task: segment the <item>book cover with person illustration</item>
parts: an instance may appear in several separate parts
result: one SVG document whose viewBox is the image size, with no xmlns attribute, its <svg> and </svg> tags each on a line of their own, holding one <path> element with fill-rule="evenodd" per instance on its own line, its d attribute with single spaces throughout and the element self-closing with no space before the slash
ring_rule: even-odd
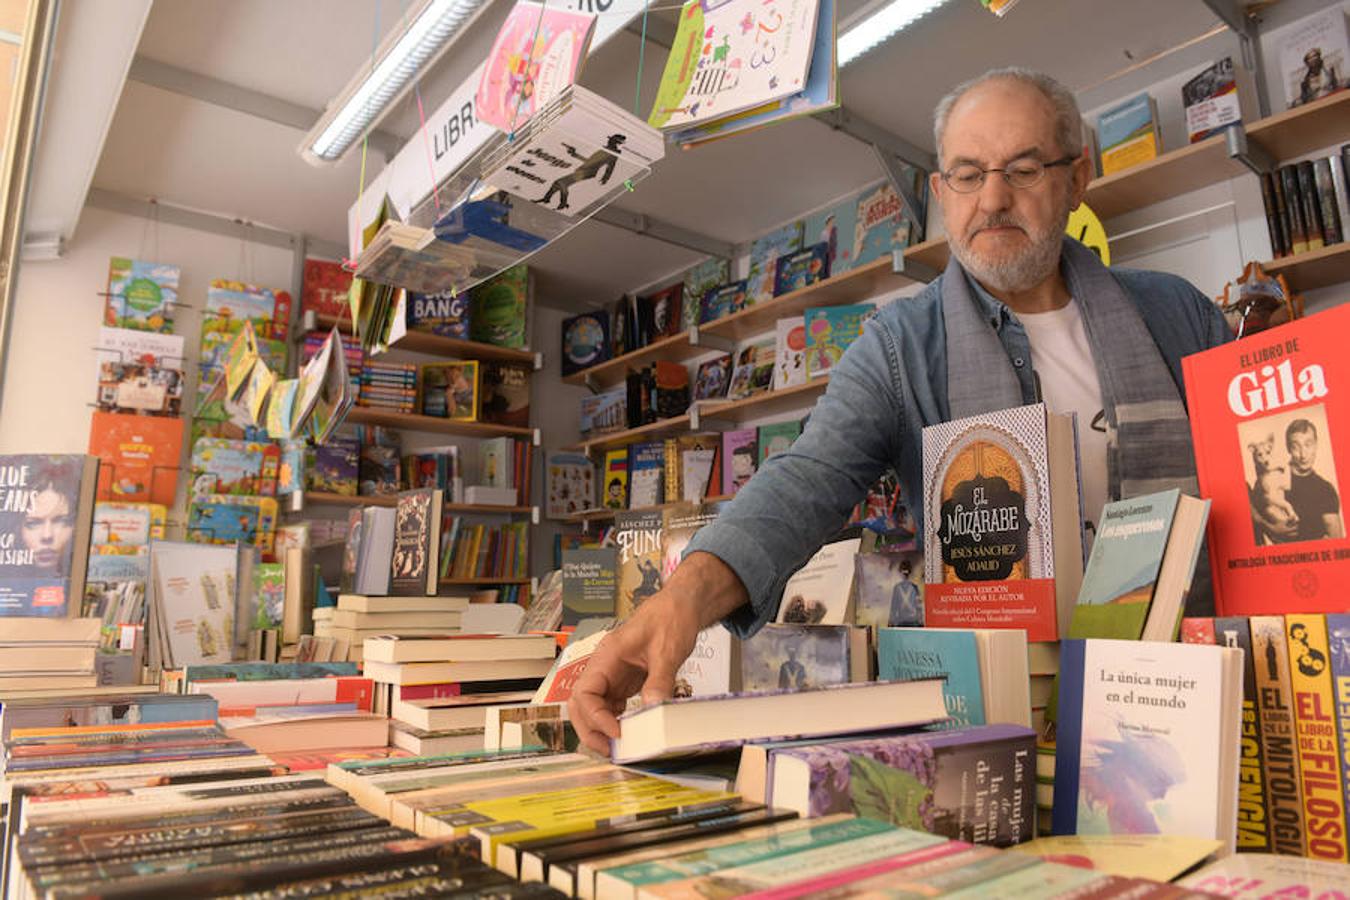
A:
<svg viewBox="0 0 1350 900">
<path fill-rule="evenodd" d="M 76 611 L 83 592 L 91 532 L 99 460 L 96 456 L 74 455 L 19 454 L 0 457 L 0 617 L 17 616 L 65 617 Z"/>
</svg>

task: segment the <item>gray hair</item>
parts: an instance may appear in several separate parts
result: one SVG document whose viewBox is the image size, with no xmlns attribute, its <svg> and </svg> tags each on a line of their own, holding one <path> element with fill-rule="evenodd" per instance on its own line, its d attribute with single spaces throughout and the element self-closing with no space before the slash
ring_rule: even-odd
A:
<svg viewBox="0 0 1350 900">
<path fill-rule="evenodd" d="M 1048 75 L 1021 67 L 1004 67 L 990 70 L 979 76 L 961 83 L 939 101 L 934 114 L 934 137 L 938 155 L 941 160 L 943 138 L 951 111 L 959 100 L 971 90 L 988 82 L 997 80 L 1012 81 L 1035 88 L 1051 104 L 1055 112 L 1055 140 L 1063 154 L 1077 156 L 1083 149 L 1082 120 L 1075 96 L 1062 84 Z"/>
</svg>

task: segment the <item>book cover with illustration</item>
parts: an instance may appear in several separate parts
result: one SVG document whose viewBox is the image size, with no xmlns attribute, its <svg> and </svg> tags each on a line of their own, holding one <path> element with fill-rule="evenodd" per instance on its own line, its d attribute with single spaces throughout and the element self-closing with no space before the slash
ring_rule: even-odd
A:
<svg viewBox="0 0 1350 900">
<path fill-rule="evenodd" d="M 732 358 L 728 353 L 702 363 L 698 366 L 693 387 L 693 400 L 721 399 L 727 394 L 732 372 Z"/>
<path fill-rule="evenodd" d="M 206 547 L 198 543 L 155 542 L 151 555 L 151 587 L 153 608 L 165 653 L 163 661 L 166 668 L 229 663 L 232 657 L 239 551 L 237 546 Z"/>
<path fill-rule="evenodd" d="M 806 356 L 806 340 L 805 321 L 803 315 L 779 319 L 776 323 L 776 360 L 772 388 L 778 390 L 806 383 L 807 379 Z"/>
<path fill-rule="evenodd" d="M 360 443 L 357 439 L 334 436 L 324 443 L 314 445 L 308 452 L 305 468 L 305 487 L 309 490 L 346 496 L 356 496 L 358 492 L 360 454 Z"/>
<path fill-rule="evenodd" d="M 128 555 L 138 555 L 146 553 L 152 536 L 152 520 L 156 515 L 156 510 L 162 516 L 167 512 L 164 508 L 149 504 L 115 503 L 96 502 L 94 509 L 91 534 L 91 556 L 111 554 Z M 164 538 L 162 517 L 157 531 L 156 538 Z"/>
<path fill-rule="evenodd" d="M 189 496 L 193 499 L 213 494 L 276 496 L 281 453 L 279 445 L 271 442 L 257 442 L 205 437 L 199 439 L 194 446 L 190 463 L 191 478 Z"/>
<path fill-rule="evenodd" d="M 1081 540 L 1074 542 L 1081 528 L 1076 491 L 1077 475 L 1063 458 L 1072 451 L 1072 421 L 1067 440 L 1061 440 L 1065 421 L 1049 415 L 1041 403 L 925 427 L 923 431 L 925 551 L 925 625 L 937 627 L 1026 628 L 1029 641 L 1057 640 L 1078 595 L 1082 561 Z M 1076 557 L 1078 578 L 1069 577 Z"/>
<path fill-rule="evenodd" d="M 1156 103 L 1146 91 L 1109 108 L 1098 117 L 1096 129 L 1100 148 L 1100 162 L 1102 175 L 1109 175 L 1155 158 L 1161 151 Z"/>
<path fill-rule="evenodd" d="M 862 543 L 861 538 L 849 538 L 824 545 L 799 569 L 789 578 L 784 587 L 776 621 L 785 624 L 847 624 L 853 620 L 855 571 L 855 560 Z"/>
<path fill-rule="evenodd" d="M 181 273 L 179 266 L 130 259 L 123 257 L 113 257 L 110 262 L 104 318 L 104 324 L 111 327 L 165 333 L 171 332 Z"/>
<path fill-rule="evenodd" d="M 1282 85 L 1286 107 L 1291 108 L 1309 103 L 1350 86 L 1350 32 L 1343 7 L 1333 5 L 1315 14 L 1301 19 L 1287 31 L 1283 32 L 1278 47 L 1279 80 Z"/>
<path fill-rule="evenodd" d="M 694 697 L 717 696 L 741 690 L 739 659 L 742 641 L 719 623 L 699 632 L 694 649 L 677 671 L 673 697 Z"/>
<path fill-rule="evenodd" d="M 663 515 L 661 510 L 646 511 L 619 511 L 615 516 L 613 539 L 617 552 L 618 577 L 615 614 L 621 620 L 626 619 L 646 600 L 662 588 L 664 581 L 661 571 L 663 551 Z"/>
<path fill-rule="evenodd" d="M 183 444 L 184 420 L 176 417 L 141 416 L 94 411 L 91 419 L 89 452 L 100 459 L 98 499 L 172 505 L 176 494 Z"/>
<path fill-rule="evenodd" d="M 924 561 L 922 552 L 912 550 L 906 551 L 889 549 L 885 552 L 859 553 L 855 562 L 855 576 L 857 583 L 857 594 L 854 617 L 855 624 L 874 628 L 895 627 L 917 627 L 923 625 L 923 593 Z"/>
<path fill-rule="evenodd" d="M 407 307 L 407 326 L 409 330 L 422 331 L 460 340 L 470 340 L 470 314 L 468 293 L 453 290 L 431 293 L 409 292 Z"/>
<path fill-rule="evenodd" d="M 470 338 L 475 341 L 515 349 L 526 349 L 528 336 L 527 328 L 532 282 L 531 274 L 527 265 L 519 264 L 506 269 L 474 287 L 470 293 Z"/>
<path fill-rule="evenodd" d="M 1288 649 L 1283 616 L 1254 616 L 1249 619 L 1259 705 L 1259 720 L 1264 768 L 1263 772 L 1271 843 L 1275 853 L 1302 856 L 1306 851 L 1306 823 L 1301 782 Z"/>
<path fill-rule="evenodd" d="M 811 380 L 830 372 L 848 348 L 861 333 L 865 322 L 876 313 L 876 306 L 864 303 L 830 307 L 808 308 L 804 314 L 806 333 L 806 379 Z"/>
<path fill-rule="evenodd" d="M 245 322 L 251 322 L 258 339 L 285 340 L 289 328 L 290 298 L 286 292 L 276 292 L 261 286 L 223 279 L 211 281 L 207 294 L 205 317 L 227 320 L 229 330 L 237 330 Z"/>
<path fill-rule="evenodd" d="M 985 704 L 980 672 L 978 647 L 975 632 L 968 630 L 942 630 L 918 628 L 887 628 L 877 631 L 877 672 L 879 680 L 903 680 L 920 678 L 943 677 L 945 681 L 943 692 L 949 719 L 936 724 L 934 728 L 954 728 L 985 724 L 984 713 Z"/>
<path fill-rule="evenodd" d="M 829 278 L 831 274 L 828 265 L 828 244 L 820 242 L 789 253 L 782 254 L 777 258 L 774 283 L 774 295 L 778 296 L 800 290 Z"/>
<path fill-rule="evenodd" d="M 665 456 L 665 446 L 661 440 L 630 445 L 628 449 L 628 509 L 640 509 L 660 504 L 664 498 L 664 486 L 663 479 Z"/>
<path fill-rule="evenodd" d="M 612 617 L 616 615 L 618 550 L 615 546 L 590 549 L 566 549 L 562 551 L 562 582 L 563 628 L 569 628 L 588 618 Z"/>
<path fill-rule="evenodd" d="M 827 245 L 827 257 L 830 275 L 836 276 L 884 257 L 889 258 L 895 250 L 901 251 L 921 239 L 921 231 L 905 213 L 901 199 L 889 182 L 881 182 L 807 217 L 805 221 L 805 242 Z M 926 181 L 921 170 L 905 165 L 905 174 L 920 201 L 925 197 Z"/>
<path fill-rule="evenodd" d="M 1346 777 L 1346 768 L 1350 766 L 1350 716 L 1345 715 L 1345 702 L 1350 696 L 1350 614 L 1327 614 L 1325 623 L 1330 654 L 1333 697 L 1337 698 L 1339 713 L 1336 717 L 1338 748 L 1343 766 L 1342 775 L 1343 798 L 1345 809 L 1350 810 L 1350 781 Z M 1244 705 L 1244 740 L 1246 737 L 1246 709 Z"/>
<path fill-rule="evenodd" d="M 75 613 L 82 595 L 89 549 L 99 462 L 96 456 L 22 454 L 0 456 L 0 617 L 22 616 L 65 617 Z"/>
<path fill-rule="evenodd" d="M 550 7 L 527 0 L 518 0 L 502 25 L 487 56 L 474 99 L 474 109 L 477 119 L 507 133 L 520 129 L 535 113 L 562 90 L 574 82 L 580 72 L 592 38 L 597 16 L 592 13 Z"/>
<path fill-rule="evenodd" d="M 661 575 L 663 583 L 672 575 L 678 566 L 689 543 L 695 533 L 705 525 L 714 520 L 722 507 L 722 503 L 681 503 L 662 510 L 664 541 L 661 568 Z"/>
<path fill-rule="evenodd" d="M 602 489 L 602 505 L 611 509 L 620 510 L 627 508 L 628 486 L 628 455 L 627 448 L 618 448 L 605 451 L 601 483 Z"/>
<path fill-rule="evenodd" d="M 340 263 L 306 257 L 304 264 L 301 298 L 301 311 L 306 312 L 312 311 L 318 315 L 339 319 L 350 318 L 349 293 L 353 276 Z"/>
<path fill-rule="evenodd" d="M 1218 748 L 1238 748 L 1241 690 L 1231 696 L 1233 709 L 1224 709 L 1228 661 L 1237 651 L 1215 646 L 1112 640 L 1066 640 L 1061 643 L 1059 711 L 1056 738 L 1053 826 L 1054 834 L 1107 834 L 1156 833 L 1220 839 L 1231 848 L 1235 830 L 1236 768 L 1231 783 L 1225 783 Z"/>
<path fill-rule="evenodd" d="M 878 543 L 888 550 L 912 550 L 918 548 L 918 527 L 914 514 L 918 507 L 917 503 L 906 497 L 898 475 L 893 468 L 888 467 L 873 484 L 855 509 L 848 522 L 848 527 L 859 526 L 877 535 Z"/>
<path fill-rule="evenodd" d="M 747 285 L 747 304 L 751 305 L 770 299 L 782 291 L 775 290 L 775 280 L 778 259 L 803 249 L 803 223 L 798 221 L 780 228 L 754 240 L 751 244 Z"/>
<path fill-rule="evenodd" d="M 1350 480 L 1350 400 L 1336 391 L 1350 381 L 1350 359 L 1342 351 L 1340 336 L 1350 330 L 1350 308 L 1341 305 L 1182 360 L 1201 496 L 1212 499 L 1207 539 L 1217 612 L 1222 616 L 1342 611 L 1350 582 L 1350 548 L 1340 491 Z"/>
<path fill-rule="evenodd" d="M 529 424 L 531 367 L 524 364 L 484 360 L 480 365 L 481 386 L 479 404 L 479 417 L 483 422 L 523 428 Z"/>
<path fill-rule="evenodd" d="M 1136 640 L 1142 635 L 1167 546 L 1173 517 L 1181 494 L 1174 490 L 1108 503 L 1103 509 L 1099 528 L 1085 572 L 1070 626 L 1069 636 L 1076 638 L 1114 638 Z"/>
<path fill-rule="evenodd" d="M 208 494 L 194 499 L 189 503 L 186 533 L 188 541 L 211 544 L 234 544 L 240 542 L 256 546 L 265 560 L 271 558 L 278 517 L 278 503 L 273 497 Z"/>
<path fill-rule="evenodd" d="M 259 563 L 255 566 L 253 583 L 255 596 L 253 614 L 249 628 L 256 630 L 281 628 L 286 590 L 285 569 L 284 563 Z"/>
<path fill-rule="evenodd" d="M 559 452 L 549 454 L 547 460 L 546 516 L 551 519 L 563 518 L 596 507 L 595 482 L 595 464 L 584 454 Z"/>
<path fill-rule="evenodd" d="M 579 417 L 579 430 L 583 439 L 600 434 L 621 431 L 627 428 L 627 398 L 628 392 L 626 384 L 619 384 L 598 394 L 586 394 L 580 402 Z"/>
<path fill-rule="evenodd" d="M 1344 863 L 1347 859 L 1347 836 L 1345 830 L 1345 796 L 1341 778 L 1343 769 L 1336 726 L 1343 700 L 1333 693 L 1332 662 L 1325 617 L 1316 613 L 1291 614 L 1285 616 L 1295 728 L 1297 733 L 1306 828 L 1306 855 L 1315 859 Z"/>
<path fill-rule="evenodd" d="M 856 650 L 865 658 L 869 653 L 864 634 L 847 625 L 767 624 L 751 637 L 740 642 L 740 690 L 744 692 L 806 689 L 848 683 L 854 680 L 854 667 L 861 662 L 866 667 L 867 659 L 853 659 Z M 860 648 L 856 635 L 864 636 Z"/>
<path fill-rule="evenodd" d="M 763 340 L 746 345 L 738 351 L 726 396 L 727 400 L 742 400 L 770 390 L 772 386 L 773 369 L 776 361 L 774 340 Z"/>
<path fill-rule="evenodd" d="M 671 132 L 771 103 L 802 91 L 809 72 L 820 5 L 818 0 L 773 0 L 755 5 L 732 3 L 709 5 L 691 0 L 680 9 L 679 23 L 648 122 L 655 127 Z"/>
<path fill-rule="evenodd" d="M 649 295 L 637 298 L 639 312 L 640 326 L 646 333 L 647 343 L 680 333 L 684 329 L 683 320 L 684 286 L 683 282 L 677 282 Z"/>
<path fill-rule="evenodd" d="M 771 805 L 795 809 L 803 816 L 817 817 L 837 813 L 847 813 L 968 843 L 1005 847 L 1031 840 L 1035 832 L 1035 734 L 1031 729 L 1009 724 L 992 724 L 957 730 L 909 734 L 772 750 Z"/>
<path fill-rule="evenodd" d="M 787 451 L 801 434 L 802 426 L 799 421 L 789 421 L 758 426 L 756 439 L 758 459 L 758 465 L 762 467 L 769 458 L 780 453 Z"/>
<path fill-rule="evenodd" d="M 731 268 L 729 259 L 718 257 L 712 257 L 692 267 L 684 276 L 684 291 L 683 328 L 686 329 L 702 323 L 702 300 L 710 290 L 731 281 Z"/>
<path fill-rule="evenodd" d="M 561 327 L 562 339 L 562 350 L 561 363 L 563 376 L 568 375 L 607 360 L 610 356 L 608 315 L 602 311 L 593 313 L 583 313 L 564 320 Z"/>
<path fill-rule="evenodd" d="M 715 321 L 740 310 L 746 306 L 747 294 L 747 281 L 742 279 L 717 286 L 709 290 L 702 296 L 698 324 L 704 324 Z"/>
<path fill-rule="evenodd" d="M 419 380 L 418 392 L 421 414 L 460 421 L 477 421 L 481 414 L 480 375 L 480 365 L 486 364 L 476 360 L 464 360 L 445 363 L 426 364 L 419 367 Z"/>
<path fill-rule="evenodd" d="M 1241 111 L 1232 57 L 1225 57 L 1204 68 L 1182 85 L 1182 99 L 1189 142 L 1195 143 L 1220 132 L 1224 128 L 1240 123 Z"/>
<path fill-rule="evenodd" d="M 390 594 L 398 596 L 435 595 L 438 570 L 436 554 L 440 544 L 442 494 L 436 488 L 399 492 L 395 511 L 393 545 L 390 563 Z"/>
<path fill-rule="evenodd" d="M 755 474 L 758 465 L 757 452 L 757 433 L 754 427 L 723 432 L 722 437 L 723 471 L 722 494 L 727 495 L 735 495 Z"/>
</svg>

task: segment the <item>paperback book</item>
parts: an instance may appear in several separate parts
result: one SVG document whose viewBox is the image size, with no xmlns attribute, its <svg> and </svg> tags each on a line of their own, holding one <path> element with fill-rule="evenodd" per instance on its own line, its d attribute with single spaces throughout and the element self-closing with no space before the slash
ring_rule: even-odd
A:
<svg viewBox="0 0 1350 900">
<path fill-rule="evenodd" d="M 748 692 L 780 690 L 794 691 L 867 680 L 871 653 L 866 630 L 847 625 L 811 625 L 767 624 L 752 637 L 740 643 L 740 690 Z"/>
<path fill-rule="evenodd" d="M 747 304 L 752 305 L 769 299 L 781 292 L 775 289 L 775 280 L 778 260 L 800 250 L 803 242 L 803 225 L 800 220 L 776 230 L 755 240 L 751 243 L 747 291 Z"/>
<path fill-rule="evenodd" d="M 91 418 L 89 452 L 100 459 L 98 499 L 128 502 L 146 502 L 172 506 L 175 499 L 183 444 L 184 422 L 181 418 L 131 415 L 94 411 Z"/>
<path fill-rule="evenodd" d="M 843 354 L 862 332 L 863 324 L 877 311 L 875 306 L 866 303 L 807 309 L 804 314 L 806 333 L 806 379 L 810 380 L 829 373 L 839 361 Z"/>
<path fill-rule="evenodd" d="M 828 265 L 828 244 L 820 242 L 790 253 L 783 254 L 777 257 L 774 286 L 775 296 L 789 293 L 803 289 L 830 277 L 830 271 Z"/>
<path fill-rule="evenodd" d="M 892 255 L 921 239 L 921 225 L 916 225 L 905 211 L 904 203 L 889 182 L 882 182 L 808 217 L 805 223 L 805 241 L 813 243 L 824 243 L 827 248 L 828 271 L 835 276 Z M 918 169 L 904 164 L 903 169 L 909 187 L 920 201 L 926 196 L 926 180 Z"/>
<path fill-rule="evenodd" d="M 120 257 L 113 257 L 110 264 L 104 318 L 104 324 L 111 327 L 157 332 L 171 332 L 181 272 L 178 266 L 143 261 Z"/>
<path fill-rule="evenodd" d="M 0 456 L 0 548 L 0 617 L 26 616 L 65 617 L 77 612 L 85 581 L 99 463 L 95 456 L 23 454 Z"/>
</svg>

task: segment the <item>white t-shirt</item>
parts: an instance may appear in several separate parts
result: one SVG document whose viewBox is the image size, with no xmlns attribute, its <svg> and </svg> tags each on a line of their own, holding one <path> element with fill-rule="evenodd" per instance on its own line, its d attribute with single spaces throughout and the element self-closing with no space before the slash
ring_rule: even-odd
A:
<svg viewBox="0 0 1350 900">
<path fill-rule="evenodd" d="M 1095 537 L 1096 524 L 1104 505 L 1109 499 L 1109 483 L 1107 461 L 1107 438 L 1103 403 L 1098 375 L 1079 306 L 1072 298 L 1065 307 L 1049 312 L 1017 315 L 1025 329 L 1031 346 L 1033 366 L 1039 378 L 1042 398 L 1052 413 L 1076 412 L 1080 455 L 1083 504 L 1089 542 Z"/>
</svg>

